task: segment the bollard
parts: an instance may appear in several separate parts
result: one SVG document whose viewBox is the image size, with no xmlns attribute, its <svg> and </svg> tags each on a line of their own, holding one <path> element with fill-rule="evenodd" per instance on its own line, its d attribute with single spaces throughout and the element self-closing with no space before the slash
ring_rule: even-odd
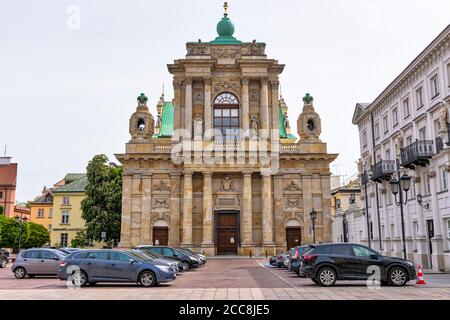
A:
<svg viewBox="0 0 450 320">
<path fill-rule="evenodd" d="M 250 260 L 252 257 L 252 250 L 250 250 Z"/>
<path fill-rule="evenodd" d="M 267 251 L 266 249 L 265 253 L 266 259 L 268 256 Z"/>
</svg>

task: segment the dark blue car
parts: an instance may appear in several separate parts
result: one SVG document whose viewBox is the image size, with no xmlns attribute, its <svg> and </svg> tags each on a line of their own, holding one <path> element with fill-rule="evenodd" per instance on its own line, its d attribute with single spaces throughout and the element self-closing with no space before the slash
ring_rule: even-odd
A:
<svg viewBox="0 0 450 320">
<path fill-rule="evenodd" d="M 65 261 L 60 262 L 60 266 L 58 272 L 58 278 L 62 280 L 68 280 L 69 278 L 76 284 L 82 286 L 89 284 L 94 285 L 99 282 L 107 282 L 136 283 L 145 287 L 151 287 L 157 284 L 172 281 L 176 278 L 176 271 L 170 265 L 155 261 L 148 256 L 135 251 L 113 250 L 83 250 L 70 254 Z"/>
</svg>

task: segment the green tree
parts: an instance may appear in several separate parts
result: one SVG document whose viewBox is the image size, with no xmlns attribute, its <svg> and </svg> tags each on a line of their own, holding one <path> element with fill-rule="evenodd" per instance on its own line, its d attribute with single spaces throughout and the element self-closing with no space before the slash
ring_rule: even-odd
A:
<svg viewBox="0 0 450 320">
<path fill-rule="evenodd" d="M 76 237 L 72 239 L 71 243 L 71 247 L 76 248 L 83 248 L 88 246 L 89 242 L 88 243 L 88 238 L 85 230 L 83 230 L 78 232 L 77 231 Z"/>
<path fill-rule="evenodd" d="M 109 161 L 106 155 L 96 155 L 89 163 L 87 167 L 87 175 L 88 183 L 86 189 L 86 198 L 81 202 L 82 216 L 85 222 L 86 234 L 92 239 L 96 241 L 104 241 L 111 245 L 114 241 L 120 239 L 121 210 L 122 192 L 122 168 L 114 168 L 109 165 Z M 102 240 L 102 232 L 106 232 L 106 238 Z"/>
<path fill-rule="evenodd" d="M 0 247 L 9 248 L 16 248 L 16 242 L 18 242 L 19 234 L 19 223 L 15 221 L 15 219 L 5 217 L 4 215 L 0 215 Z"/>
<path fill-rule="evenodd" d="M 0 204 L 0 215 L 3 215 L 4 211 L 3 205 L 2 207 Z"/>
<path fill-rule="evenodd" d="M 49 242 L 50 240 L 50 235 L 46 228 L 39 224 L 37 224 L 32 222 L 28 222 L 23 224 L 22 244 L 21 245 L 22 248 L 29 248 L 40 247 Z"/>
</svg>

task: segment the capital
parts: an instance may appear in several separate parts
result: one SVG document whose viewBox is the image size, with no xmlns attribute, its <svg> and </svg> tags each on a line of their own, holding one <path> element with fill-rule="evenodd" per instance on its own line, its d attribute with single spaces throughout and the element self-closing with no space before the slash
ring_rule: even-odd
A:
<svg viewBox="0 0 450 320">
<path fill-rule="evenodd" d="M 186 85 L 192 85 L 193 81 L 193 77 L 188 76 L 188 77 L 185 78 L 185 81 Z"/>
<path fill-rule="evenodd" d="M 262 76 L 264 77 L 260 77 L 260 81 L 262 85 L 267 85 L 268 83 L 268 77 Z"/>
<path fill-rule="evenodd" d="M 250 79 L 247 77 L 243 77 L 245 78 L 242 78 L 241 83 L 242 81 L 242 85 L 249 85 Z"/>
</svg>

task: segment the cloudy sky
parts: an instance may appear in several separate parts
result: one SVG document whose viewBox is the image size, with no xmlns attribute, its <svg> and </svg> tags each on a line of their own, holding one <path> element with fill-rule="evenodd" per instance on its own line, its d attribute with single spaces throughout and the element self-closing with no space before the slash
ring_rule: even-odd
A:
<svg viewBox="0 0 450 320">
<path fill-rule="evenodd" d="M 17 200 L 26 201 L 37 195 L 44 185 L 50 186 L 69 172 L 83 172 L 89 159 L 95 154 L 104 153 L 114 162 L 114 154 L 123 152 L 128 136 L 128 120 L 136 106 L 136 97 L 141 92 L 148 94 L 153 114 L 164 83 L 166 87 L 166 97 L 172 98 L 171 80 L 166 64 L 185 56 L 185 42 L 198 40 L 209 41 L 216 37 L 215 27 L 223 12 L 221 0 L 128 0 L 49 0 L 31 1 L 2 1 L 0 13 L 0 151 L 7 145 L 8 153 L 19 166 Z M 266 41 L 268 56 L 287 66 L 281 77 L 283 95 L 288 103 L 290 120 L 294 127 L 302 106 L 301 99 L 307 91 L 314 96 L 316 109 L 322 117 L 323 139 L 331 152 L 341 154 L 332 167 L 334 172 L 350 175 L 356 171 L 355 162 L 359 153 L 357 129 L 350 122 L 356 102 L 370 102 L 449 24 L 450 1 L 446 0 L 236 0 L 230 0 L 230 17 L 236 25 L 236 37 L 243 41 Z"/>
</svg>

